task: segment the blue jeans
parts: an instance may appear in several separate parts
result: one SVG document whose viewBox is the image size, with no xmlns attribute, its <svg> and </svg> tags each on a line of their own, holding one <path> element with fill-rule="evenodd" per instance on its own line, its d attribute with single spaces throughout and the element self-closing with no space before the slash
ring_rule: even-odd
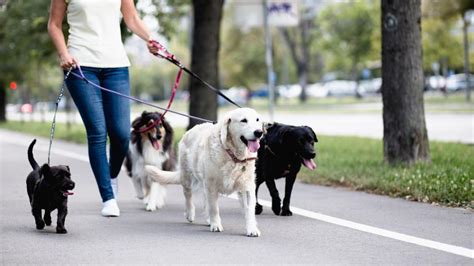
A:
<svg viewBox="0 0 474 266">
<path fill-rule="evenodd" d="M 66 82 L 67 87 L 82 118 L 87 134 L 89 159 L 98 187 L 103 202 L 114 198 L 113 191 L 111 185 L 111 178 L 116 178 L 120 171 L 124 159 L 128 151 L 130 132 L 130 103 L 128 99 L 101 90 L 70 74 Z M 81 67 L 85 77 L 90 81 L 102 87 L 128 95 L 130 94 L 130 87 L 129 72 L 127 67 L 109 68 Z M 110 141 L 109 160 L 108 162 L 106 153 L 107 135 Z M 80 73 L 75 68 L 74 73 Z"/>
</svg>

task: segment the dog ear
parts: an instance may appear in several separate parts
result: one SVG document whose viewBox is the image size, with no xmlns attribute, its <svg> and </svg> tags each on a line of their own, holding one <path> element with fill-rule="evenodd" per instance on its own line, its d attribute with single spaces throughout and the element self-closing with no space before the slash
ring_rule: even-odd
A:
<svg viewBox="0 0 474 266">
<path fill-rule="evenodd" d="M 163 143 L 163 148 L 166 152 L 173 143 L 173 130 L 169 123 L 163 118 L 162 123 L 163 126 L 165 130 L 165 137 Z"/>
<path fill-rule="evenodd" d="M 140 123 L 142 119 L 142 117 L 137 117 L 132 123 L 131 127 L 135 129 L 138 129 L 140 127 Z M 142 115 L 143 117 L 143 114 Z"/>
<path fill-rule="evenodd" d="M 40 173 L 45 177 L 47 177 L 45 178 L 51 177 L 51 170 L 49 165 L 48 164 L 44 164 L 40 169 Z"/>
<path fill-rule="evenodd" d="M 280 145 L 287 144 L 291 143 L 289 137 L 290 130 L 291 130 L 289 126 L 283 126 L 285 127 L 280 127 L 278 131 L 277 132 L 276 138 L 275 138 L 277 143 Z"/>
<path fill-rule="evenodd" d="M 307 128 L 312 136 L 314 140 L 314 142 L 318 142 L 317 136 L 316 135 L 312 128 L 308 126 L 305 126 L 305 128 Z"/>
<path fill-rule="evenodd" d="M 265 135 L 267 133 L 268 129 L 272 127 L 273 125 L 273 123 L 269 122 L 263 122 L 262 125 L 263 128 L 262 129 Z"/>
<path fill-rule="evenodd" d="M 220 136 L 221 142 L 224 146 L 227 141 L 228 133 L 228 128 L 230 124 L 231 120 L 230 116 L 229 118 L 224 119 L 221 125 L 220 126 Z"/>
</svg>

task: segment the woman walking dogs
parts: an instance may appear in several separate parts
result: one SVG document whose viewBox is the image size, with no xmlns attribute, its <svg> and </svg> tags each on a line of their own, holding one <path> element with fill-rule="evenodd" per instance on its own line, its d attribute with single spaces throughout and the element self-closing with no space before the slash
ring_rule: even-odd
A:
<svg viewBox="0 0 474 266">
<path fill-rule="evenodd" d="M 129 74 L 128 68 L 130 64 L 121 39 L 120 22 L 122 16 L 128 28 L 146 42 L 151 53 L 157 53 L 150 43 L 150 33 L 138 15 L 133 0 L 51 0 L 50 13 L 48 25 L 48 31 L 58 53 L 61 67 L 66 70 L 80 66 L 85 77 L 89 80 L 103 87 L 128 95 L 130 91 Z M 128 149 L 130 130 L 130 105 L 129 100 L 100 90 L 88 84 L 82 79 L 70 75 L 66 82 L 69 91 L 80 113 L 87 132 L 89 159 L 99 190 L 103 203 L 101 214 L 108 217 L 116 217 L 120 215 L 120 211 L 116 201 L 117 195 L 117 177 Z M 62 29 L 62 22 L 66 15 L 69 28 L 67 44 Z M 107 136 L 110 140 L 110 157 L 107 161 L 106 148 Z"/>
</svg>

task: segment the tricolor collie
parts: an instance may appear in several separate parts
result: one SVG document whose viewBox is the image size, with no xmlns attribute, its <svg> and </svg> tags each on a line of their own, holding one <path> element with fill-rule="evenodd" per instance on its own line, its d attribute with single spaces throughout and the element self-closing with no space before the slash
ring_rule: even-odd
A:
<svg viewBox="0 0 474 266">
<path fill-rule="evenodd" d="M 128 174 L 132 179 L 137 197 L 143 200 L 146 210 L 153 211 L 164 206 L 166 195 L 166 188 L 149 177 L 145 170 L 145 165 L 151 165 L 159 169 L 171 171 L 174 170 L 175 162 L 172 144 L 173 144 L 173 130 L 169 123 L 163 118 L 161 113 L 145 111 L 132 122 L 132 129 L 129 150 L 125 163 Z"/>
</svg>

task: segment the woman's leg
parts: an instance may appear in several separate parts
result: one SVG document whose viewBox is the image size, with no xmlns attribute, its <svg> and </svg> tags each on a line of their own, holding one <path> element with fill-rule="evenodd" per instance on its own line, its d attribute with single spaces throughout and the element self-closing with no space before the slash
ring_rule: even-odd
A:
<svg viewBox="0 0 474 266">
<path fill-rule="evenodd" d="M 109 158 L 110 174 L 111 178 L 116 178 L 120 171 L 124 159 L 128 151 L 130 132 L 130 100 L 107 92 L 102 92 L 103 102 L 108 135 L 110 140 L 110 160 Z M 109 89 L 126 95 L 130 95 L 130 87 L 129 72 L 127 67 L 120 68 L 105 68 L 102 77 L 102 86 Z"/>
<path fill-rule="evenodd" d="M 110 182 L 110 171 L 106 153 L 106 145 L 107 137 L 106 122 L 103 104 L 104 104 L 103 95 L 101 90 L 72 75 L 67 79 L 67 87 L 80 113 L 87 132 L 89 158 L 92 169 L 96 179 L 101 197 L 103 202 L 114 198 L 114 196 Z M 101 68 L 82 67 L 82 71 L 87 79 L 96 84 L 100 84 Z"/>
</svg>

